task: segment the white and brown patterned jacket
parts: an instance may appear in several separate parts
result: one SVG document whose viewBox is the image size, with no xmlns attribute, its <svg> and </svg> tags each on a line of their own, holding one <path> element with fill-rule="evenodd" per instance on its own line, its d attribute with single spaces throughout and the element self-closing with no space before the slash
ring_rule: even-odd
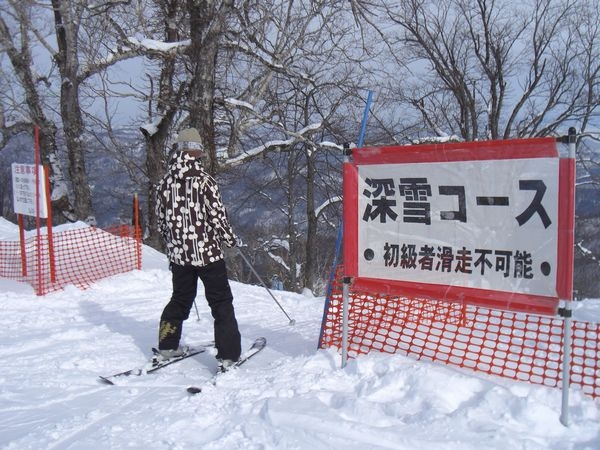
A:
<svg viewBox="0 0 600 450">
<path fill-rule="evenodd" d="M 232 247 L 236 245 L 236 239 L 228 219 L 216 181 L 204 169 L 199 161 L 185 152 L 174 152 L 169 163 L 168 171 L 157 186 L 156 212 L 158 223 L 158 229 L 165 241 L 168 260 L 178 265 L 205 266 L 213 262 L 223 259 L 222 244 Z"/>
</svg>

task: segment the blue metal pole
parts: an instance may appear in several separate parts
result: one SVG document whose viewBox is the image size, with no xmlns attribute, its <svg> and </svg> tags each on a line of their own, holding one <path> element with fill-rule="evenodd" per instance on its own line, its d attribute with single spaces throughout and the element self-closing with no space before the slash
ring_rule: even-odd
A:
<svg viewBox="0 0 600 450">
<path fill-rule="evenodd" d="M 362 147 L 365 133 L 368 114 L 372 100 L 373 95 L 373 91 L 369 91 L 368 93 L 366 105 L 364 110 L 360 133 L 358 143 L 358 147 Z"/>
<path fill-rule="evenodd" d="M 332 287 L 341 251 L 343 236 L 343 218 L 341 219 L 338 231 L 336 241 L 334 261 L 333 262 L 328 285 L 325 302 L 321 328 L 319 339 L 319 343 L 321 342 L 326 319 L 326 315 L 329 305 L 329 300 L 331 295 Z M 358 147 L 362 147 L 363 143 L 369 111 L 373 96 L 373 91 L 368 91 L 367 99 L 363 115 L 358 142 Z"/>
</svg>

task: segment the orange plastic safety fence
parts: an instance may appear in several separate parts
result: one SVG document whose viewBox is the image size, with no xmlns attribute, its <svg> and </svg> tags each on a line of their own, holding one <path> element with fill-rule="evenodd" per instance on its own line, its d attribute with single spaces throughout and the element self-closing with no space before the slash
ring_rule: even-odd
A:
<svg viewBox="0 0 600 450">
<path fill-rule="evenodd" d="M 423 299 L 373 295 L 350 290 L 349 299 L 349 335 L 348 356 L 353 357 L 375 350 L 390 353 L 400 352 L 418 359 L 437 361 L 486 373 L 553 387 L 560 385 L 562 377 L 563 337 L 563 319 L 522 313 L 494 310 L 471 305 Z M 600 397 L 600 324 L 572 321 L 572 357 L 570 383 L 581 388 L 585 393 L 594 397 Z M 324 314 L 321 334 L 320 347 L 342 347 L 342 310 L 343 306 L 341 269 L 339 267 Z"/>
<path fill-rule="evenodd" d="M 20 241 L 0 241 L 0 277 L 26 282 L 32 285 L 37 295 L 41 295 L 61 289 L 70 284 L 83 288 L 100 279 L 117 274 L 141 268 L 141 238 L 139 228 L 127 225 L 118 225 L 105 228 L 87 227 L 56 232 L 52 236 L 53 258 L 50 253 L 48 236 L 44 234 L 25 239 L 25 258 L 23 258 Z"/>
</svg>

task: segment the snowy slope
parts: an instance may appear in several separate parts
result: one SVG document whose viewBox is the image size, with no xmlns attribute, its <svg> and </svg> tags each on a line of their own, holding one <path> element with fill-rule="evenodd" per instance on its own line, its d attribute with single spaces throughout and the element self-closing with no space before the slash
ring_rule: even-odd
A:
<svg viewBox="0 0 600 450">
<path fill-rule="evenodd" d="M 374 449 L 600 449 L 600 403 L 572 390 L 569 429 L 559 423 L 561 390 L 510 381 L 396 355 L 374 353 L 350 362 L 345 369 L 340 369 L 340 356 L 335 350 L 316 350 L 324 298 L 308 298 L 293 293 L 277 292 L 278 298 L 296 324 L 292 326 L 263 288 L 232 282 L 238 319 L 245 347 L 257 336 L 266 336 L 268 348 L 237 371 L 221 376 L 216 387 L 204 382 L 216 366 L 212 354 L 202 354 L 145 377 L 129 379 L 114 387 L 99 384 L 97 377 L 143 364 L 156 340 L 158 319 L 170 292 L 170 278 L 164 255 L 145 247 L 143 269 L 104 280 L 83 291 L 70 286 L 63 291 L 38 298 L 27 285 L 0 279 L 0 358 L 0 449 L 296 449 L 300 450 L 341 449 L 357 450 Z M 184 344 L 212 340 L 212 323 L 204 298 L 200 294 L 197 300 L 199 320 L 194 309 L 184 328 Z M 588 301 L 577 310 L 579 317 L 599 317 L 599 301 Z M 203 385 L 204 392 L 190 397 L 184 389 L 190 385 Z M 0 228 L 0 238 L 6 238 L 7 226 L 5 221 Z"/>
</svg>

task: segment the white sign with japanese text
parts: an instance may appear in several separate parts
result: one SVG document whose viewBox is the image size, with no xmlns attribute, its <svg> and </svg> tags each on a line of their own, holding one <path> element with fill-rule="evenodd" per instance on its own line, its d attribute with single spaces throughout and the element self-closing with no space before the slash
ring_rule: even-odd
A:
<svg viewBox="0 0 600 450">
<path fill-rule="evenodd" d="M 545 296 L 555 296 L 558 258 L 557 242 L 558 224 L 559 158 L 516 159 L 362 165 L 358 167 L 358 197 L 357 262 L 358 276 L 376 279 L 405 281 L 522 293 Z"/>
<path fill-rule="evenodd" d="M 38 187 L 36 191 L 36 166 L 32 164 L 28 164 L 12 163 L 12 177 L 13 197 L 14 213 L 19 214 L 26 215 L 35 217 L 39 213 L 39 218 L 47 218 L 47 209 L 45 185 L 44 171 L 43 166 L 39 165 L 37 177 Z M 36 195 L 38 195 L 38 201 L 39 211 L 36 211 Z"/>
</svg>

